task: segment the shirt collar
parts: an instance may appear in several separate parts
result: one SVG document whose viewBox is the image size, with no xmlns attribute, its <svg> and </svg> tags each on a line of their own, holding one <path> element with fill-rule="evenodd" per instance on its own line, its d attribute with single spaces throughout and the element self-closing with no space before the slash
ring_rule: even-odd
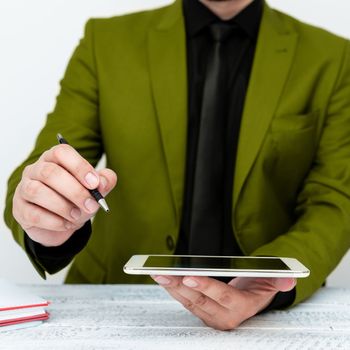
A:
<svg viewBox="0 0 350 350">
<path fill-rule="evenodd" d="M 213 13 L 204 5 L 198 0 L 183 0 L 185 22 L 187 35 L 192 37 L 199 33 L 202 30 L 210 25 L 211 23 L 223 21 Z M 233 18 L 225 22 L 234 24 L 241 28 L 247 35 L 253 39 L 257 38 L 261 18 L 263 9 L 263 0 L 255 0 Z"/>
</svg>

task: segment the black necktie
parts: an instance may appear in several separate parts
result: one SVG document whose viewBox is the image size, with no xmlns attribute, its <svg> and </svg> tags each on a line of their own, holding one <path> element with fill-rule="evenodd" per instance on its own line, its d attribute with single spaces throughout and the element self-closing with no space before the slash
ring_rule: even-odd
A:
<svg viewBox="0 0 350 350">
<path fill-rule="evenodd" d="M 194 178 L 192 204 L 192 211 L 189 240 L 189 254 L 220 255 L 221 249 L 221 240 L 223 233 L 223 194 L 225 163 L 225 143 L 227 112 L 227 76 L 224 52 L 225 41 L 233 30 L 233 26 L 223 23 L 214 23 L 210 28 L 213 40 L 212 49 L 209 53 L 204 84 L 200 124 L 198 140 L 196 162 Z"/>
</svg>

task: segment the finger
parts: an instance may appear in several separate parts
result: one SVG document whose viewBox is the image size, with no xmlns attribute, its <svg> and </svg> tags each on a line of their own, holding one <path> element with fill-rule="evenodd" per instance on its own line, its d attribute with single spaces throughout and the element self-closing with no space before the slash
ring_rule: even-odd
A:
<svg viewBox="0 0 350 350">
<path fill-rule="evenodd" d="M 65 231 L 74 229 L 75 225 L 59 216 L 45 209 L 38 206 L 25 201 L 20 198 L 18 200 L 21 208 L 19 213 L 21 225 L 24 230 L 35 227 L 48 230 L 57 231 Z"/>
<path fill-rule="evenodd" d="M 176 291 L 176 290 L 169 288 L 164 287 L 166 288 L 164 289 L 176 300 L 180 303 L 188 310 L 193 314 L 205 322 L 209 322 L 211 318 L 212 317 L 199 307 L 194 304 L 189 300 L 181 294 Z"/>
<path fill-rule="evenodd" d="M 220 317 L 220 314 L 216 315 L 209 314 L 204 310 L 200 307 L 194 304 L 189 300 L 182 295 L 178 293 L 174 290 L 165 288 L 170 295 L 176 300 L 180 302 L 184 307 L 197 317 L 202 320 L 203 323 L 209 327 L 219 330 L 230 330 L 236 328 L 240 324 L 233 315 L 227 313 L 224 317 Z"/>
<path fill-rule="evenodd" d="M 182 296 L 186 301 L 185 308 L 191 311 L 198 308 L 202 310 L 207 314 L 215 318 L 223 318 L 228 311 L 228 310 L 220 305 L 209 297 L 200 292 L 188 287 L 183 284 L 183 277 L 155 276 L 154 278 L 156 282 L 162 285 L 167 289 L 169 293 L 173 291 Z"/>
<path fill-rule="evenodd" d="M 242 294 L 240 291 L 225 283 L 208 277 L 184 277 L 183 282 L 186 286 L 202 293 L 218 303 L 220 305 L 231 310 L 236 308 L 243 300 Z"/>
<path fill-rule="evenodd" d="M 156 282 L 164 287 L 173 287 L 177 286 L 182 283 L 182 277 L 178 276 L 157 275 L 151 275 L 150 277 Z"/>
<path fill-rule="evenodd" d="M 73 223 L 80 222 L 82 215 L 81 210 L 65 198 L 41 182 L 25 178 L 21 182 L 19 190 L 23 199 L 31 203 L 46 209 L 51 212 Z"/>
<path fill-rule="evenodd" d="M 234 287 L 241 290 L 249 290 L 257 294 L 268 293 L 286 292 L 294 288 L 296 284 L 296 279 L 292 278 L 254 278 L 242 277 L 238 277 L 233 279 L 229 284 Z"/>
<path fill-rule="evenodd" d="M 203 321 L 207 326 L 218 329 L 222 329 L 218 326 L 216 318 L 213 315 L 209 314 L 198 305 L 187 298 L 183 294 L 179 293 L 176 287 L 180 287 L 182 284 L 182 277 L 158 276 L 151 276 L 156 282 L 163 286 L 166 291 L 177 301 L 181 304 L 194 315 Z M 193 291 L 192 297 L 196 293 L 196 299 L 200 301 L 200 293 Z M 172 285 L 172 287 L 167 287 L 167 285 Z M 198 303 L 201 304 L 201 301 Z"/>
<path fill-rule="evenodd" d="M 292 278 L 269 278 L 268 281 L 275 290 L 281 292 L 286 292 L 292 290 L 296 285 L 296 279 Z"/>
<path fill-rule="evenodd" d="M 98 189 L 99 191 L 104 197 L 107 196 L 110 191 L 116 186 L 117 182 L 117 176 L 115 172 L 113 170 L 109 169 L 103 169 L 98 171 L 98 174 L 100 178 L 100 181 Z"/>
<path fill-rule="evenodd" d="M 63 144 L 52 147 L 49 151 L 44 152 L 41 158 L 43 161 L 51 163 L 55 163 L 59 165 L 65 169 L 71 174 L 85 187 L 91 189 L 96 189 L 99 184 L 99 177 L 96 171 L 89 162 L 85 159 L 72 147 L 69 145 Z"/>
<path fill-rule="evenodd" d="M 26 174 L 30 179 L 40 181 L 64 197 L 86 213 L 91 214 L 95 213 L 99 207 L 97 203 L 92 197 L 87 189 L 73 176 L 64 168 L 55 163 L 42 161 L 37 163 L 37 165 L 31 168 L 30 172 Z"/>
</svg>

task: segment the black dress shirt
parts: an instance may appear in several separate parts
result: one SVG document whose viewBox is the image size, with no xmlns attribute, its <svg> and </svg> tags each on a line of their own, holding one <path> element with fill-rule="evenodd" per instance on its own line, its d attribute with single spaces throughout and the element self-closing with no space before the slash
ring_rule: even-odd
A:
<svg viewBox="0 0 350 350">
<path fill-rule="evenodd" d="M 236 158 L 237 144 L 244 103 L 256 46 L 263 6 L 263 0 L 255 0 L 229 22 L 234 28 L 226 46 L 226 57 L 230 69 L 228 89 L 222 92 L 228 95 L 228 102 L 226 126 L 224 181 L 222 200 L 223 200 L 223 231 L 221 237 L 217 237 L 221 242 L 221 255 L 243 255 L 234 237 L 232 225 L 232 200 L 234 169 Z M 176 254 L 190 254 L 191 250 L 189 246 L 190 229 L 194 173 L 196 152 L 197 148 L 203 89 L 206 69 L 206 53 L 210 46 L 209 27 L 212 23 L 222 21 L 206 7 L 197 0 L 184 0 L 184 13 L 186 30 L 189 103 L 188 108 L 188 128 L 186 174 L 182 221 L 176 249 Z M 63 246 L 55 248 L 46 248 L 33 241 L 26 235 L 25 242 L 30 254 L 50 273 L 56 272 L 69 263 L 79 251 L 83 249 L 87 243 L 91 234 L 91 225 L 89 221 L 85 226 L 74 234 Z M 287 293 L 278 293 L 267 309 L 289 306 L 295 298 L 295 290 Z"/>
<path fill-rule="evenodd" d="M 234 29 L 225 43 L 225 56 L 229 73 L 227 91 L 220 92 L 227 97 L 228 104 L 226 110 L 226 131 L 224 168 L 222 192 L 222 212 L 223 228 L 221 237 L 216 238 L 221 241 L 221 250 L 217 253 L 221 255 L 243 255 L 234 237 L 232 229 L 232 203 L 233 181 L 238 137 L 245 97 L 250 75 L 262 12 L 262 0 L 256 0 L 228 22 Z M 189 102 L 188 111 L 188 129 L 186 175 L 182 224 L 176 253 L 183 254 L 191 254 L 193 249 L 189 244 L 192 209 L 193 186 L 201 111 L 203 90 L 205 78 L 207 59 L 207 54 L 211 48 L 213 38 L 209 31 L 210 24 L 222 21 L 206 7 L 197 0 L 184 0 L 184 10 L 187 45 L 188 79 Z M 204 252 L 211 249 L 205 249 L 205 242 L 201 242 Z"/>
</svg>

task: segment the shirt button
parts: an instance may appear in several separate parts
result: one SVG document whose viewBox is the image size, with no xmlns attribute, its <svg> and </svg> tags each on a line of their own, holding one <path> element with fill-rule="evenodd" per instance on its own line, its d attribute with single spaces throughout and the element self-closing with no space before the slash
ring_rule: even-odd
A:
<svg viewBox="0 0 350 350">
<path fill-rule="evenodd" d="M 168 249 L 172 251 L 175 247 L 175 245 L 173 237 L 170 235 L 169 234 L 166 238 L 166 242 Z"/>
</svg>

